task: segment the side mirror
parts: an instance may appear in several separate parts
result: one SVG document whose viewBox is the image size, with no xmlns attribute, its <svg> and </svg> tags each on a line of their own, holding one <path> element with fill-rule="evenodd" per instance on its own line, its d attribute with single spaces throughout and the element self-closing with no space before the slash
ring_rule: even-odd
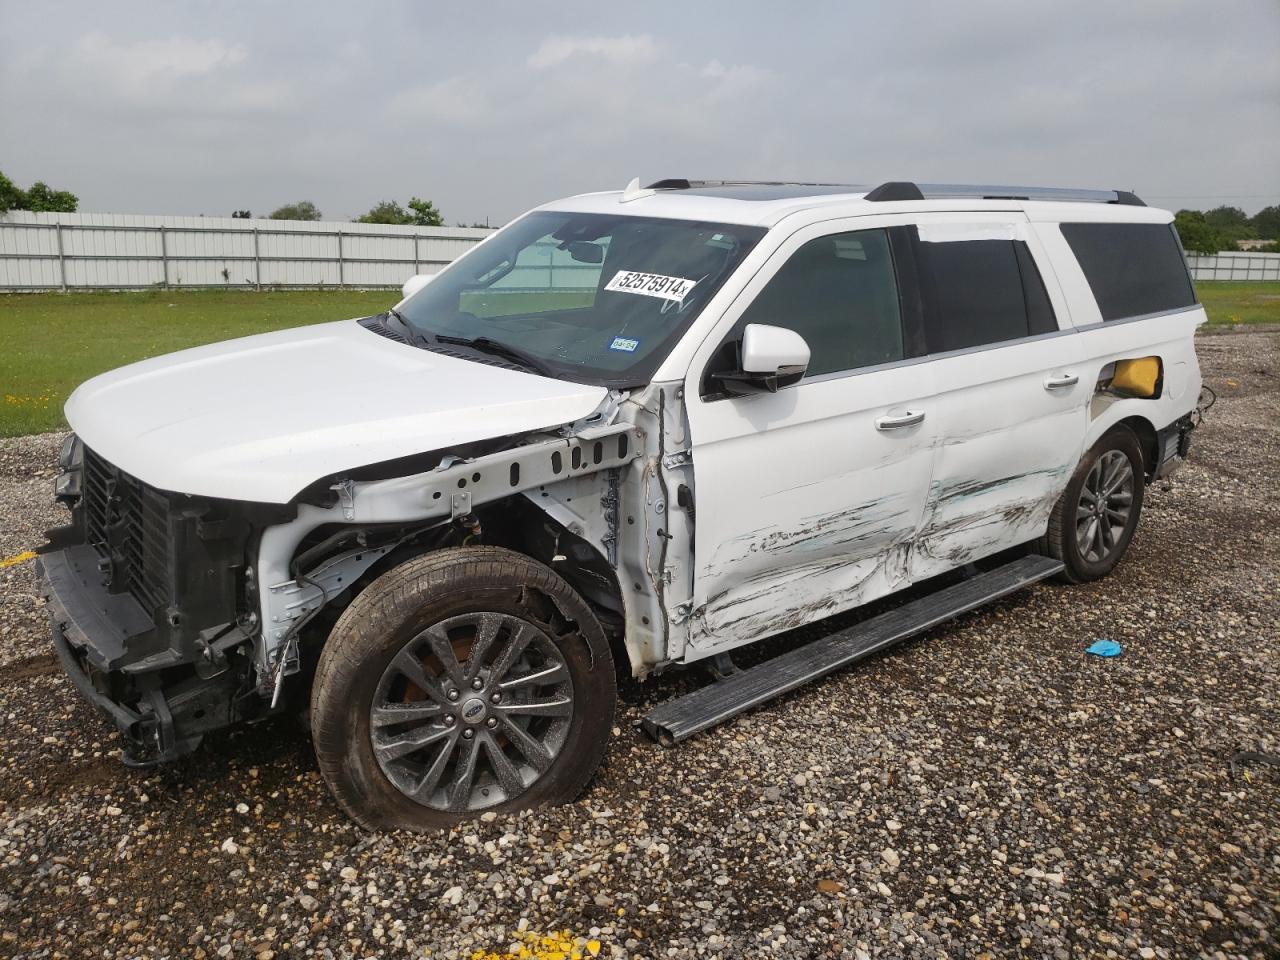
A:
<svg viewBox="0 0 1280 960">
<path fill-rule="evenodd" d="M 802 379 L 810 359 L 810 351 L 802 336 L 790 329 L 762 324 L 748 324 L 744 329 L 740 352 L 740 369 L 713 375 L 720 381 L 725 392 L 731 395 L 749 395 L 761 393 L 775 393 L 780 389 L 793 385 Z"/>
<path fill-rule="evenodd" d="M 433 279 L 433 275 L 418 274 L 409 278 L 402 286 L 403 299 L 407 299 L 412 296 L 424 287 Z"/>
</svg>

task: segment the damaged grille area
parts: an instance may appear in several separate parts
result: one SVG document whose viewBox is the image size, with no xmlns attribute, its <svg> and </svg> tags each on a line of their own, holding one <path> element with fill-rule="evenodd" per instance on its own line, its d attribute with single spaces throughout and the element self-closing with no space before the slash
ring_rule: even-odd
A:
<svg viewBox="0 0 1280 960">
<path fill-rule="evenodd" d="M 116 593 L 129 592 L 150 614 L 171 601 L 169 572 L 172 568 L 172 541 L 169 524 L 169 504 L 165 495 L 122 472 L 87 448 L 84 452 L 83 505 L 86 540 L 102 558 L 110 574 L 110 589 Z"/>
</svg>

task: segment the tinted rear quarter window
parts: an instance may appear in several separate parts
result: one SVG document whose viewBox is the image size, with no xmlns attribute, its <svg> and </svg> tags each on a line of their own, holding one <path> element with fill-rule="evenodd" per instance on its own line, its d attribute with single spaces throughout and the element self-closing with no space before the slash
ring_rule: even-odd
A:
<svg viewBox="0 0 1280 960">
<path fill-rule="evenodd" d="M 1104 322 L 1171 311 L 1194 305 L 1197 301 L 1181 246 L 1172 224 L 1122 223 L 1061 223 L 1060 228 L 1082 269 L 1097 302 Z"/>
</svg>

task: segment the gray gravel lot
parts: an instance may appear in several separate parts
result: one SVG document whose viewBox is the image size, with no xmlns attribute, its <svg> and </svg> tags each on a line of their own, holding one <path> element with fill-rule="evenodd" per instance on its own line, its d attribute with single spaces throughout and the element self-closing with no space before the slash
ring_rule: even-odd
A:
<svg viewBox="0 0 1280 960">
<path fill-rule="evenodd" d="M 636 727 L 645 709 L 692 683 L 673 675 L 627 687 L 607 765 L 577 804 L 425 837 L 361 832 L 334 812 L 299 726 L 285 719 L 211 739 L 198 754 L 171 768 L 137 773 L 118 764 L 116 736 L 57 672 L 29 561 L 0 569 L 0 955 L 25 957 L 468 956 L 554 931 L 599 941 L 601 956 L 1172 957 L 1280 957 L 1280 769 L 1254 763 L 1233 778 L 1227 761 L 1239 750 L 1280 751 L 1280 332 L 1249 332 L 1200 338 L 1205 377 L 1221 396 L 1196 438 L 1192 464 L 1152 491 L 1132 552 L 1111 579 L 1084 588 L 1042 584 L 669 751 L 649 744 Z M 58 436 L 0 441 L 0 559 L 29 550 L 60 517 L 47 498 Z M 1114 661 L 1084 656 L 1083 649 L 1100 636 L 1121 641 L 1125 653 Z"/>
</svg>

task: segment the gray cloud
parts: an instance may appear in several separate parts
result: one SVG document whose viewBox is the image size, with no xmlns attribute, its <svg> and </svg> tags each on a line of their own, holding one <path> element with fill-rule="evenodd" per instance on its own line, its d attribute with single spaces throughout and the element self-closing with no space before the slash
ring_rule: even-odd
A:
<svg viewBox="0 0 1280 960">
<path fill-rule="evenodd" d="M 866 183 L 902 178 L 1124 187 L 1172 208 L 1230 203 L 1251 210 L 1280 200 L 1280 7 L 1268 1 L 1213 7 L 1188 0 L 1008 4 L 1003 2 L 856 4 L 673 3 L 660 0 L 631 10 L 569 0 L 558 5 L 425 5 L 403 0 L 355 8 L 334 4 L 100 4 L 74 1 L 51 6 L 0 2 L 0 19 L 15 37 L 41 38 L 0 48 L 0 168 L 20 183 L 39 178 L 79 193 L 84 210 L 224 214 L 244 206 L 263 213 L 286 201 L 310 197 L 331 217 L 348 219 L 384 197 L 430 196 L 451 220 L 504 220 L 535 204 L 568 193 L 619 187 L 635 175 L 823 179 Z M 55 9 L 60 29 L 43 29 Z"/>
</svg>

